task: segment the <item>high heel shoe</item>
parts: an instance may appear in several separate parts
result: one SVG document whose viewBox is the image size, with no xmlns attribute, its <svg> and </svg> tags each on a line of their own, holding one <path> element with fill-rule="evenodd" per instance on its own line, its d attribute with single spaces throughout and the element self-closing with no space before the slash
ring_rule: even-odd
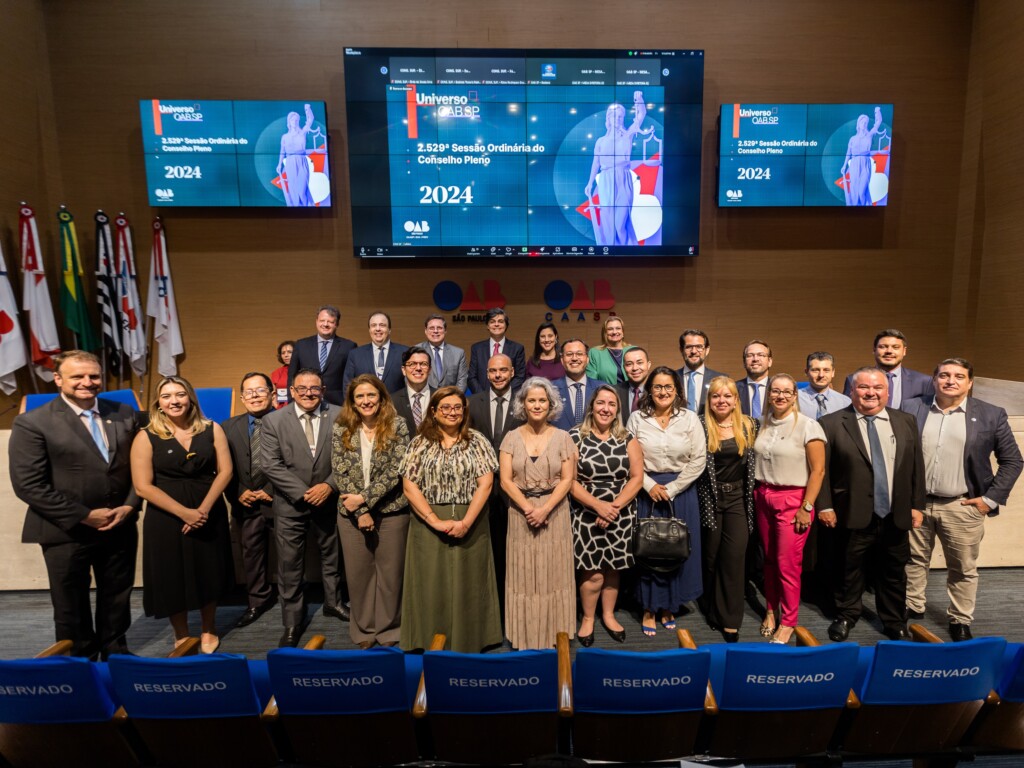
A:
<svg viewBox="0 0 1024 768">
<path fill-rule="evenodd" d="M 221 642 L 219 636 L 213 636 L 214 640 L 211 642 L 200 642 L 201 654 L 213 654 L 218 650 Z"/>
<path fill-rule="evenodd" d="M 760 625 L 759 632 L 762 637 L 769 638 L 773 637 L 777 629 L 773 614 L 769 613 Z M 769 619 L 771 619 L 771 624 L 769 624 Z"/>
<path fill-rule="evenodd" d="M 601 623 L 604 628 L 611 637 L 614 640 L 619 643 L 624 643 L 626 635 L 625 629 L 619 630 L 613 630 L 609 628 L 602 616 Z"/>
</svg>

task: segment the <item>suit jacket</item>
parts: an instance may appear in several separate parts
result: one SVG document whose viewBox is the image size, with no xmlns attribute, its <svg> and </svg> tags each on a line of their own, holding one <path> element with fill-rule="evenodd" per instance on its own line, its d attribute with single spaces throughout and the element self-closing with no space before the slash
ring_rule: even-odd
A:
<svg viewBox="0 0 1024 768">
<path fill-rule="evenodd" d="M 99 399 L 96 406 L 107 437 L 109 461 L 104 460 L 89 431 L 64 400 L 59 396 L 45 405 L 16 417 L 13 423 L 8 452 L 11 482 L 16 496 L 29 505 L 22 533 L 24 543 L 57 544 L 74 542 L 89 543 L 105 540 L 135 527 L 140 501 L 133 488 L 130 469 L 130 447 L 138 428 L 137 413 L 129 406 Z M 80 522 L 94 509 L 119 507 L 129 505 L 136 511 L 119 526 L 108 532 L 101 532 Z"/>
<path fill-rule="evenodd" d="M 999 504 L 1005 504 L 1016 480 L 1024 467 L 1024 460 L 1014 438 L 1004 409 L 969 396 L 964 404 L 966 411 L 966 442 L 964 448 L 964 473 L 968 488 L 968 495 L 972 498 L 984 496 Z M 934 399 L 934 394 L 904 401 L 900 409 L 915 417 L 921 434 Z M 991 457 L 994 453 L 997 463 L 997 472 L 993 474 L 991 466 Z M 998 507 L 988 514 L 993 515 L 998 514 Z"/>
<path fill-rule="evenodd" d="M 325 389 L 324 398 L 327 402 L 339 405 L 343 405 L 345 392 L 343 384 L 344 372 L 349 354 L 356 346 L 354 342 L 344 337 L 335 336 L 324 368 L 321 372 L 322 382 Z M 319 337 L 315 335 L 300 339 L 295 343 L 288 371 L 288 384 L 291 385 L 298 371 L 305 368 L 320 371 L 319 354 Z"/>
<path fill-rule="evenodd" d="M 439 381 L 435 364 L 433 346 L 428 342 L 423 342 L 415 345 L 427 351 L 431 358 L 431 367 L 427 383 L 431 390 L 447 386 L 457 386 L 461 391 L 465 392 L 468 382 L 468 365 L 464 352 L 461 348 L 445 343 L 442 354 L 443 374 Z"/>
<path fill-rule="evenodd" d="M 738 390 L 741 412 L 744 415 L 750 416 L 750 398 L 748 388 L 748 381 L 746 377 L 734 380 Z M 764 409 L 768 402 L 767 394 L 765 394 L 764 400 L 764 404 L 762 408 L 762 414 Z M 771 376 L 762 382 L 762 386 L 766 388 Z M 702 392 L 702 404 L 705 397 L 706 399 L 706 393 Z"/>
<path fill-rule="evenodd" d="M 393 404 L 398 414 L 406 423 L 408 433 L 410 437 L 414 437 L 417 433 L 418 429 L 413 416 L 411 404 L 407 388 L 403 379 L 403 383 L 400 389 L 390 393 Z M 422 401 L 422 410 L 425 415 L 432 389 L 429 385 L 423 389 L 425 396 Z"/>
<path fill-rule="evenodd" d="M 494 434 L 490 404 L 490 388 L 476 393 L 469 397 L 469 411 L 472 428 L 482 433 L 490 442 L 496 453 L 497 453 L 506 434 L 524 423 L 523 419 L 517 419 L 511 414 L 510 409 L 511 402 L 507 403 L 503 427 L 499 433 Z M 506 394 L 510 402 L 512 393 L 510 389 Z"/>
<path fill-rule="evenodd" d="M 347 391 L 348 386 L 352 379 L 359 375 L 364 374 L 376 375 L 375 346 L 371 343 L 357 347 L 349 353 L 344 372 L 342 392 Z M 404 379 L 401 368 L 401 360 L 407 346 L 390 341 L 383 375 L 381 379 L 386 389 L 390 392 L 404 386 Z"/>
<path fill-rule="evenodd" d="M 696 411 L 699 414 L 705 413 L 707 391 L 711 381 L 716 377 L 727 376 L 727 374 L 705 367 L 702 386 L 698 396 L 698 403 Z M 681 384 L 684 396 L 686 392 L 686 375 L 689 370 L 684 366 L 676 371 Z M 742 407 L 743 396 L 741 393 L 741 405 Z M 740 411 L 746 414 L 746 411 Z"/>
<path fill-rule="evenodd" d="M 901 367 L 902 377 L 901 404 L 907 400 L 934 394 L 934 384 L 931 376 L 905 367 Z M 843 394 L 849 397 L 852 389 L 852 373 L 846 378 L 843 390 Z"/>
<path fill-rule="evenodd" d="M 242 492 L 248 490 L 264 490 L 269 496 L 274 496 L 273 487 L 268 476 L 260 489 L 253 487 L 251 471 L 251 460 L 248 412 L 228 419 L 222 423 L 230 452 L 234 471 L 226 492 L 233 514 L 238 520 L 260 514 L 267 518 L 273 518 L 272 502 L 259 501 L 248 507 L 241 504 L 238 500 Z"/>
<path fill-rule="evenodd" d="M 354 513 L 350 513 L 342 504 L 338 505 L 339 514 L 349 517 L 369 512 L 377 514 L 388 514 L 404 509 L 408 503 L 403 493 L 402 480 L 399 467 L 408 447 L 410 440 L 403 420 L 396 420 L 397 439 L 391 442 L 386 451 L 379 451 L 375 445 L 370 456 L 370 481 L 368 485 L 364 483 L 363 463 L 361 450 L 362 430 L 357 430 L 351 440 L 352 449 L 346 449 L 342 440 L 342 428 L 335 425 L 332 432 L 332 461 L 334 476 L 340 494 L 362 494 L 366 503 Z"/>
<path fill-rule="evenodd" d="M 615 387 L 618 394 L 620 407 L 619 412 L 623 425 L 627 423 L 628 419 L 632 412 L 631 408 L 632 402 L 632 382 L 625 384 L 620 384 Z M 644 396 L 641 393 L 641 398 Z"/>
<path fill-rule="evenodd" d="M 566 382 L 566 377 L 552 381 L 552 383 L 562 399 L 563 405 L 562 414 L 551 424 L 568 432 L 577 424 L 574 418 L 572 405 L 573 401 Z M 605 384 L 602 380 L 594 379 L 587 376 L 584 380 L 584 413 L 589 402 L 597 388 Z"/>
<path fill-rule="evenodd" d="M 468 376 L 468 385 L 472 393 L 485 392 L 489 390 L 490 384 L 487 378 L 487 365 L 493 351 L 493 341 L 488 340 L 475 343 L 471 346 Z M 526 358 L 524 346 L 506 337 L 504 344 L 504 354 L 511 358 L 514 371 L 514 376 L 512 384 L 512 392 L 518 391 L 526 377 Z"/>
<path fill-rule="evenodd" d="M 302 425 L 297 417 L 294 404 L 289 405 L 270 414 L 263 419 L 261 444 L 264 470 L 274 488 L 273 510 L 275 517 L 303 517 L 315 511 L 333 510 L 337 496 L 332 493 L 322 505 L 315 507 L 302 500 L 303 494 L 313 486 L 325 481 L 337 492 L 331 461 L 332 428 L 341 408 L 330 404 L 320 410 L 327 418 L 320 418 L 316 454 L 311 454 Z"/>
<path fill-rule="evenodd" d="M 834 509 L 840 526 L 851 529 L 863 529 L 870 523 L 873 515 L 873 473 L 869 449 L 862 438 L 856 412 L 852 406 L 824 417 L 818 422 L 826 434 L 826 453 L 825 476 L 816 504 L 820 510 Z M 896 446 L 891 499 L 891 512 L 896 528 L 908 531 L 912 526 L 911 509 L 923 510 L 925 503 L 924 465 L 919 432 L 914 418 L 898 410 L 887 408 Z"/>
</svg>

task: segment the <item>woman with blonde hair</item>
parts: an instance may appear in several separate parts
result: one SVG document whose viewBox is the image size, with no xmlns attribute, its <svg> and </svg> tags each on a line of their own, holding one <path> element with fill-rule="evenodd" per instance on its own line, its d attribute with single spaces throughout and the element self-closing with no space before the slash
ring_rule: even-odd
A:
<svg viewBox="0 0 1024 768">
<path fill-rule="evenodd" d="M 624 323 L 621 317 L 617 315 L 612 315 L 605 319 L 601 332 L 602 344 L 590 349 L 586 373 L 588 377 L 598 379 L 613 386 L 620 384 L 625 384 L 628 380 L 624 367 L 624 353 L 633 347 L 624 341 Z"/>
<path fill-rule="evenodd" d="M 173 375 L 158 382 L 149 407 L 149 426 L 135 436 L 131 451 L 132 478 L 137 494 L 148 502 L 143 524 L 143 603 L 146 616 L 168 617 L 178 645 L 189 636 L 188 611 L 199 609 L 201 617 L 201 652 L 212 653 L 220 646 L 215 623 L 217 602 L 234 586 L 230 533 L 223 493 L 233 475 L 228 443 L 221 426 L 204 418 L 191 383 Z"/>
</svg>

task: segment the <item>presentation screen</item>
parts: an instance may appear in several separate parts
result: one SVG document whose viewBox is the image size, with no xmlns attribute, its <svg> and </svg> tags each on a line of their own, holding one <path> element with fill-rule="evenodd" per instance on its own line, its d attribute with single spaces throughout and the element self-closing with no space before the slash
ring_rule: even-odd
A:
<svg viewBox="0 0 1024 768">
<path fill-rule="evenodd" d="M 892 135 L 893 104 L 726 104 L 721 107 L 718 204 L 722 207 L 800 206 L 884 206 L 888 202 Z"/>
<path fill-rule="evenodd" d="M 284 101 L 148 100 L 139 101 L 149 202 L 151 206 L 200 206 L 326 207 L 331 205 L 325 102 Z"/>
<path fill-rule="evenodd" d="M 687 256 L 698 252 L 701 130 L 704 59 L 701 50 L 511 50 L 346 48 L 344 59 L 354 255 L 364 258 L 426 257 Z"/>
</svg>

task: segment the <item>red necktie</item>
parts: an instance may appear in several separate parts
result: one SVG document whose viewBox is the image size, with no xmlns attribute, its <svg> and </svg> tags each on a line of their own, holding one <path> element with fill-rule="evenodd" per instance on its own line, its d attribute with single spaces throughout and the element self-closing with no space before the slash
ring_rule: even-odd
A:
<svg viewBox="0 0 1024 768">
<path fill-rule="evenodd" d="M 493 355 L 495 356 L 500 354 L 499 343 L 500 342 L 494 342 L 494 348 Z"/>
</svg>

